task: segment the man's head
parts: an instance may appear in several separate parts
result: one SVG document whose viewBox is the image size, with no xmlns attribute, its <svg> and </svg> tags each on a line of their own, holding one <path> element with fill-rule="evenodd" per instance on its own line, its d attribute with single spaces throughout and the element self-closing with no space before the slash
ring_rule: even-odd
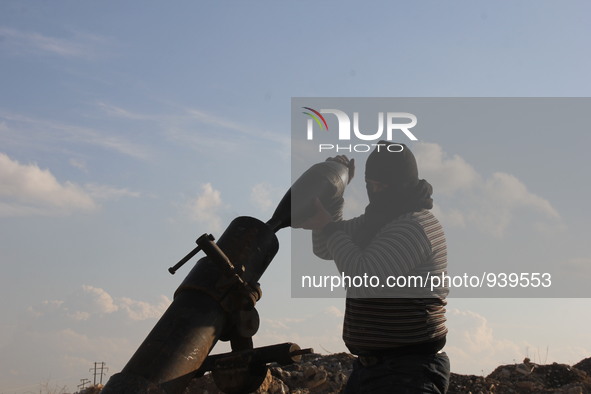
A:
<svg viewBox="0 0 591 394">
<path fill-rule="evenodd" d="M 416 160 L 413 154 L 406 145 L 381 140 L 366 161 L 365 176 L 367 192 L 370 204 L 366 207 L 365 214 L 366 219 L 375 224 L 382 225 L 393 218 L 405 213 L 419 211 L 423 209 L 430 209 L 434 206 L 431 196 L 433 191 L 431 185 L 425 180 L 419 180 Z"/>
<path fill-rule="evenodd" d="M 418 182 L 418 172 L 416 160 L 413 154 L 407 146 L 403 144 L 390 142 L 381 140 L 366 161 L 365 175 L 368 191 L 379 192 L 386 188 L 393 188 L 399 190 L 415 186 Z"/>
</svg>

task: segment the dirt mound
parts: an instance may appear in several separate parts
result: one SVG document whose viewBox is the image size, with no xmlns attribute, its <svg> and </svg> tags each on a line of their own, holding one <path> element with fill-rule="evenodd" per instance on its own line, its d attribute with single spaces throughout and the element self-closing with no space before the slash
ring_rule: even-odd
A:
<svg viewBox="0 0 591 394">
<path fill-rule="evenodd" d="M 304 355 L 300 363 L 284 366 L 271 364 L 266 379 L 256 393 L 283 394 L 292 393 L 296 394 L 315 393 L 324 394 L 341 392 L 345 385 L 352 368 L 355 357 L 346 353 L 340 353 L 325 356 L 317 354 Z M 214 384 L 211 375 L 207 375 L 202 378 L 194 380 L 185 393 L 200 393 L 217 394 L 221 393 Z"/>
<path fill-rule="evenodd" d="M 526 358 L 522 364 L 503 365 L 498 367 L 487 377 L 470 375 L 451 374 L 449 390 L 450 394 L 468 393 L 477 394 L 533 393 L 548 394 L 591 394 L 591 357 L 571 366 L 560 364 L 540 365 L 532 363 Z M 285 394 L 290 393 L 299 394 L 316 393 L 321 394 L 340 393 L 344 387 L 351 370 L 355 357 L 346 353 L 322 355 L 317 354 L 305 355 L 301 363 L 285 366 L 271 364 L 267 376 L 256 394 Z M 185 393 L 199 393 L 216 394 L 220 393 L 209 374 L 200 379 L 195 379 Z"/>
<path fill-rule="evenodd" d="M 449 393 L 497 393 L 501 394 L 508 393 L 536 393 L 557 394 L 561 393 L 574 394 L 591 393 L 591 378 L 585 371 L 563 364 L 539 365 L 530 362 L 528 358 L 522 364 L 505 365 L 497 367 L 491 374 L 486 377 L 467 376 L 452 374 Z"/>
<path fill-rule="evenodd" d="M 572 366 L 575 368 L 579 370 L 583 371 L 587 373 L 587 375 L 591 376 L 591 358 L 587 358 Z"/>
</svg>

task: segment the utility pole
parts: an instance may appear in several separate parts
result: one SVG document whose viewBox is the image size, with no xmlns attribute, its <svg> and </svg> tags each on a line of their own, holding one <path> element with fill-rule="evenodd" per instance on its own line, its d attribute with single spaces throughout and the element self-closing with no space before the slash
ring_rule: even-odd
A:
<svg viewBox="0 0 591 394">
<path fill-rule="evenodd" d="M 94 362 L 94 367 L 88 371 L 93 372 L 93 385 L 96 386 L 97 382 L 97 376 L 99 376 L 99 384 L 103 385 L 102 384 L 102 380 L 108 369 L 105 365 L 105 362 Z"/>
<path fill-rule="evenodd" d="M 81 390 L 85 388 L 87 384 L 90 384 L 90 380 L 85 378 L 84 379 L 80 379 L 81 382 L 82 383 L 76 386 Z"/>
<path fill-rule="evenodd" d="M 108 370 L 108 368 L 106 367 L 104 362 L 101 362 L 100 383 L 102 385 L 103 376 L 105 375 Z M 104 371 L 106 372 L 103 372 Z"/>
</svg>

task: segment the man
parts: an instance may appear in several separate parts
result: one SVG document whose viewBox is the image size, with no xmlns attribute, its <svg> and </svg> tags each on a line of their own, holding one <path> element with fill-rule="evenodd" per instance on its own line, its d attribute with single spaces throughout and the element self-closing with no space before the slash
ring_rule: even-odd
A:
<svg viewBox="0 0 591 394">
<path fill-rule="evenodd" d="M 351 220 L 341 220 L 342 202 L 328 210 L 316 199 L 316 214 L 301 226 L 312 230 L 314 254 L 324 259 L 334 260 L 339 271 L 349 276 L 378 276 L 383 284 L 387 276 L 405 278 L 412 276 L 426 278 L 446 272 L 447 262 L 446 242 L 442 227 L 430 211 L 433 205 L 431 185 L 424 180 L 419 180 L 416 160 L 409 148 L 404 145 L 381 141 L 366 161 L 365 179 L 369 202 L 364 214 Z M 346 387 L 345 393 L 446 393 L 450 371 L 448 356 L 440 350 L 444 347 L 447 330 L 445 325 L 446 287 L 427 294 L 423 289 L 397 289 L 393 292 L 383 293 L 383 287 L 348 290 L 343 331 L 343 338 L 350 351 L 358 356 Z M 341 155 L 327 160 L 335 160 L 349 167 L 350 180 L 354 173 L 354 162 Z"/>
</svg>

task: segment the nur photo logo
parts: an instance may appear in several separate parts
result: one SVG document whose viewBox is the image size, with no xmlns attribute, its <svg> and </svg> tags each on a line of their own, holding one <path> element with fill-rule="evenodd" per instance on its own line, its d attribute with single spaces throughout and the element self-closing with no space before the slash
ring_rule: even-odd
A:
<svg viewBox="0 0 591 394">
<path fill-rule="evenodd" d="M 355 140 L 366 141 L 393 140 L 395 133 L 402 132 L 406 137 L 412 141 L 418 141 L 417 137 L 409 130 L 417 125 L 417 118 L 414 114 L 406 112 L 377 112 L 377 130 L 361 130 L 360 125 L 360 116 L 358 111 L 352 112 L 352 122 L 350 116 L 344 111 L 337 109 L 323 109 L 317 110 L 310 107 L 302 107 L 305 111 L 301 112 L 307 116 L 306 131 L 306 138 L 310 141 L 314 139 L 314 129 L 316 128 L 322 131 L 329 131 L 329 126 L 324 114 L 335 115 L 338 126 L 336 133 L 336 137 L 339 142 Z M 366 143 L 356 144 L 342 144 L 320 143 L 318 146 L 319 152 L 333 150 L 337 152 L 345 151 L 352 152 L 369 152 L 377 146 L 379 150 L 379 144 L 370 144 Z M 402 145 L 390 145 L 388 149 L 399 149 L 394 151 L 400 151 L 403 149 Z"/>
</svg>

